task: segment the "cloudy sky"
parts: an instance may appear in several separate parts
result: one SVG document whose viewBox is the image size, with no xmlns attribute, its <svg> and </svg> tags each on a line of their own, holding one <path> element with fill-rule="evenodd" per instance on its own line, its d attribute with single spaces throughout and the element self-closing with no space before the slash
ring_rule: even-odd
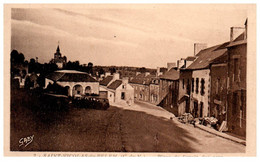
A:
<svg viewBox="0 0 260 162">
<path fill-rule="evenodd" d="M 69 60 L 74 61 L 79 60 L 81 64 L 91 62 L 95 65 L 110 65 L 148 67 L 155 68 L 158 66 L 166 66 L 167 62 L 175 62 L 180 58 L 193 55 L 193 43 L 206 43 L 210 46 L 222 43 L 229 40 L 230 30 L 230 26 L 243 26 L 245 20 L 247 16 L 247 6 L 235 5 L 191 5 L 171 4 L 161 5 L 157 4 L 135 5 L 95 5 L 76 5 L 50 6 L 43 8 L 12 8 L 11 31 L 11 49 L 15 49 L 24 54 L 26 59 L 38 57 L 40 63 L 49 62 L 57 48 L 58 40 L 60 43 L 61 54 L 66 55 Z"/>
</svg>

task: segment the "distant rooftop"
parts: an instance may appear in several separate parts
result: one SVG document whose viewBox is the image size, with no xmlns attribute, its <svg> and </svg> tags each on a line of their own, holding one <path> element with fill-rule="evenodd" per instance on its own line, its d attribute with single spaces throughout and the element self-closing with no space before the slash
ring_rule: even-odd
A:
<svg viewBox="0 0 260 162">
<path fill-rule="evenodd" d="M 112 75 L 105 77 L 100 83 L 100 85 L 102 85 L 106 86 L 112 81 L 113 77 Z"/>
<path fill-rule="evenodd" d="M 226 46 L 227 46 L 229 42 L 227 42 L 211 47 L 205 49 L 200 51 L 196 56 L 197 56 L 197 58 L 191 65 L 186 68 L 190 70 L 195 70 L 208 68 L 211 62 L 215 59 L 227 53 L 227 49 Z"/>
<path fill-rule="evenodd" d="M 122 80 L 116 80 L 110 84 L 110 85 L 106 88 L 115 90 L 122 84 Z"/>
<path fill-rule="evenodd" d="M 179 78 L 179 72 L 173 68 L 171 69 L 164 74 L 160 76 L 160 79 L 171 80 L 178 80 Z"/>
</svg>

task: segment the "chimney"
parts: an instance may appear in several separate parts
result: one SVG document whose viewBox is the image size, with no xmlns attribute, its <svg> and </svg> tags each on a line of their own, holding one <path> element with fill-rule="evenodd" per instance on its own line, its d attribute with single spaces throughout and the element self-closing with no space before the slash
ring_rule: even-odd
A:
<svg viewBox="0 0 260 162">
<path fill-rule="evenodd" d="M 178 66 L 176 67 L 179 69 L 183 67 L 184 67 L 185 63 L 185 59 L 183 58 L 181 58 L 181 59 L 177 61 Z"/>
<path fill-rule="evenodd" d="M 157 67 L 156 72 L 156 76 L 157 78 L 160 74 L 160 67 Z"/>
<path fill-rule="evenodd" d="M 195 56 L 202 50 L 206 48 L 207 48 L 207 44 L 205 43 L 194 43 L 194 56 Z"/>
<path fill-rule="evenodd" d="M 167 71 L 169 71 L 171 69 L 176 67 L 176 63 L 174 62 L 170 63 L 167 63 Z"/>
<path fill-rule="evenodd" d="M 244 26 L 245 24 L 245 29 L 244 40 L 248 39 L 247 38 L 248 24 L 247 26 L 248 22 L 248 19 L 246 19 L 245 23 Z"/>
<path fill-rule="evenodd" d="M 106 72 L 105 75 L 106 78 L 108 76 L 112 74 L 110 72 Z"/>
<path fill-rule="evenodd" d="M 120 78 L 119 73 L 114 73 L 113 76 L 113 81 L 121 79 Z"/>
<path fill-rule="evenodd" d="M 149 72 L 145 72 L 145 77 L 149 75 L 151 74 Z"/>
<path fill-rule="evenodd" d="M 234 39 L 238 37 L 244 30 L 246 28 L 242 27 L 231 27 L 230 30 L 230 42 L 234 41 Z"/>
<path fill-rule="evenodd" d="M 128 84 L 128 82 L 129 78 L 127 77 L 123 77 L 122 82 L 124 85 Z"/>
</svg>

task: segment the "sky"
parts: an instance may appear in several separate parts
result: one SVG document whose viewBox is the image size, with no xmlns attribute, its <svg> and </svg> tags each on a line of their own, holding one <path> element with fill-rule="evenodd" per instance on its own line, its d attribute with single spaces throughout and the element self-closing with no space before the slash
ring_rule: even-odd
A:
<svg viewBox="0 0 260 162">
<path fill-rule="evenodd" d="M 91 61 L 94 65 L 100 65 L 109 66 L 113 65 L 120 66 L 130 66 L 154 68 L 159 67 L 166 67 L 167 62 L 175 62 L 179 59 L 194 55 L 193 48 L 194 43 L 207 43 L 208 47 L 229 41 L 230 37 L 230 26 L 243 27 L 247 16 L 247 5 L 242 5 L 212 4 L 208 5 L 168 4 L 140 4 L 136 5 L 132 4 L 85 4 L 83 5 L 66 5 L 54 6 L 50 5 L 43 8 L 35 8 L 32 4 L 31 8 L 13 8 L 11 12 L 11 50 L 15 49 L 24 54 L 27 60 L 38 57 L 40 63 L 48 62 L 52 59 L 59 41 L 61 53 L 67 57 L 69 61 L 74 61 L 78 60 L 81 64 L 86 64 Z"/>
</svg>

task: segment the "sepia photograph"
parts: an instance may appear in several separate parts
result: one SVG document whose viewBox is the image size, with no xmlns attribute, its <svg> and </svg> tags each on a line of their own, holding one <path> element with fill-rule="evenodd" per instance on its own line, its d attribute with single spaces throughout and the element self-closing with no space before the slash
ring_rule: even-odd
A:
<svg viewBox="0 0 260 162">
<path fill-rule="evenodd" d="M 4 94 L 4 122 L 5 126 L 4 147 L 6 156 L 65 156 L 70 153 L 79 156 L 87 156 L 102 153 L 103 156 L 120 156 L 120 154 L 136 156 L 162 155 L 169 156 L 194 155 L 243 156 L 256 154 L 256 100 L 256 4 L 54 4 L 4 4 Z"/>
</svg>

